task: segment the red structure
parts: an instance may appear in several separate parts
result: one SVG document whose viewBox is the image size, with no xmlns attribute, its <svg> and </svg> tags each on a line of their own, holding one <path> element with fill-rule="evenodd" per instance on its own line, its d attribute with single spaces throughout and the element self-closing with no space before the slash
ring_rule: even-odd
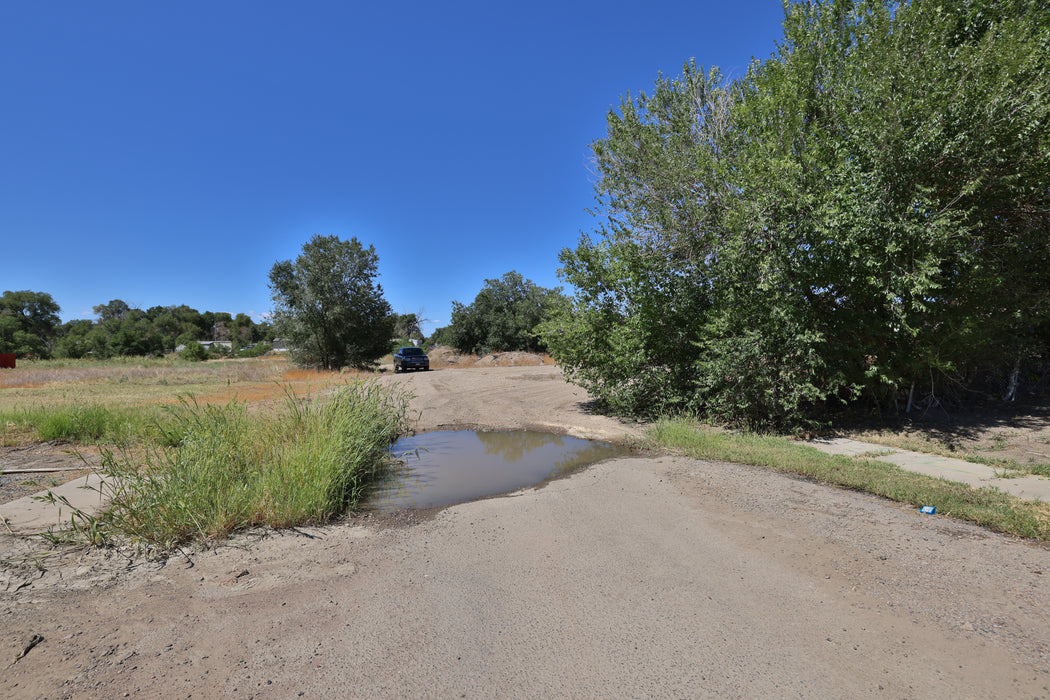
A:
<svg viewBox="0 0 1050 700">
<path fill-rule="evenodd" d="M 9 368 L 14 369 L 16 366 L 16 358 L 15 354 L 11 353 L 0 353 L 0 368 Z"/>
</svg>

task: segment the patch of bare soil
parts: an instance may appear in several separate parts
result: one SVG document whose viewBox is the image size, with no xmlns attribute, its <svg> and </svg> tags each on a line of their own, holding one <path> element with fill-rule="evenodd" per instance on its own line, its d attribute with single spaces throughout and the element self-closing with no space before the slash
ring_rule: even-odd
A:
<svg viewBox="0 0 1050 700">
<path fill-rule="evenodd" d="M 539 488 L 397 519 L 355 518 L 333 526 L 241 535 L 223 547 L 152 561 L 122 550 L 52 549 L 34 538 L 0 538 L 0 666 L 0 697 L 234 696 L 239 697 L 466 697 L 559 695 L 573 697 L 1049 697 L 1050 689 L 1050 550 L 874 498 L 749 467 L 659 456 L 637 456 L 604 462 Z M 537 427 L 581 436 L 628 440 L 638 427 L 590 413 L 587 393 L 564 382 L 555 366 L 458 368 L 384 377 L 413 391 L 417 430 L 457 426 Z"/>
<path fill-rule="evenodd" d="M 585 390 L 565 382 L 558 366 L 542 364 L 533 366 L 502 367 L 476 366 L 469 369 L 454 369 L 383 376 L 382 382 L 401 385 L 414 396 L 412 407 L 415 429 L 420 432 L 432 430 L 470 428 L 507 429 L 532 429 L 571 435 L 575 437 L 620 442 L 642 436 L 640 427 L 611 417 L 596 414 L 591 411 L 591 399 Z"/>
</svg>

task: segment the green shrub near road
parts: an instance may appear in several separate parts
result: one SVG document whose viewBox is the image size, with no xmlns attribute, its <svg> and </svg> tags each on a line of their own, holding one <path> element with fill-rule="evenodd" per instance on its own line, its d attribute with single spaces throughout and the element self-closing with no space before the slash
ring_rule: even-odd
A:
<svg viewBox="0 0 1050 700">
<path fill-rule="evenodd" d="M 173 412 L 164 437 L 142 449 L 103 450 L 103 462 L 113 494 L 110 506 L 98 519 L 82 517 L 79 530 L 98 544 L 121 537 L 165 551 L 186 543 L 222 538 L 237 530 L 257 526 L 281 527 L 323 523 L 354 507 L 371 484 L 386 471 L 389 445 L 403 432 L 407 397 L 382 390 L 374 381 L 345 386 L 323 400 L 311 400 L 289 395 L 285 411 L 275 414 L 250 414 L 243 403 L 232 402 L 223 406 L 198 405 L 189 399 Z"/>
<path fill-rule="evenodd" d="M 179 352 L 179 357 L 184 360 L 191 361 L 203 361 L 208 359 L 208 352 L 202 344 L 196 341 L 191 341 L 185 345 L 184 349 Z"/>
<path fill-rule="evenodd" d="M 15 410 L 0 411 L 0 444 L 7 444 L 7 434 L 22 432 L 33 434 L 40 441 L 117 444 L 138 438 L 156 435 L 158 414 L 156 410 L 144 408 L 112 408 L 97 404 L 76 404 L 67 406 L 39 406 Z"/>
<path fill-rule="evenodd" d="M 771 56 L 730 81 L 689 61 L 679 77 L 658 76 L 652 91 L 626 95 L 608 115 L 606 136 L 593 142 L 597 227 L 560 255 L 560 277 L 575 290 L 574 299 L 540 329 L 550 352 L 572 380 L 617 413 L 649 417 L 684 410 L 721 424 L 750 429 L 790 430 L 828 422 L 844 406 L 869 415 L 926 408 L 991 394 L 1012 399 L 1045 388 L 1050 364 L 1050 138 L 1050 17 L 1045 0 L 988 0 L 909 2 L 838 0 L 785 3 L 784 35 Z"/>
</svg>

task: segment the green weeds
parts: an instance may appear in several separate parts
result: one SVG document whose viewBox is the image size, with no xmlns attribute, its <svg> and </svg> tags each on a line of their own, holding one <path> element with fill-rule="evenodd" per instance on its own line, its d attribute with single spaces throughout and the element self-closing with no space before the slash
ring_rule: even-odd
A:
<svg viewBox="0 0 1050 700">
<path fill-rule="evenodd" d="M 30 435 L 37 441 L 52 441 L 120 444 L 132 439 L 150 437 L 156 432 L 158 412 L 150 408 L 112 408 L 97 404 L 75 404 L 62 406 L 40 406 L 16 410 L 0 411 L 0 430 L 3 434 L 4 442 L 8 442 L 8 433 Z"/>
<path fill-rule="evenodd" d="M 372 381 L 344 386 L 325 399 L 309 400 L 289 394 L 284 412 L 251 415 L 243 403 L 234 402 L 224 405 L 199 405 L 188 399 L 173 410 L 160 435 L 144 445 L 102 450 L 102 462 L 107 475 L 103 488 L 110 497 L 110 506 L 96 518 L 73 523 L 94 544 L 124 539 L 166 552 L 186 543 L 220 539 L 237 530 L 257 526 L 278 528 L 323 523 L 356 506 L 369 487 L 382 476 L 388 464 L 390 443 L 404 431 L 408 396 L 386 392 Z"/>
<path fill-rule="evenodd" d="M 648 436 L 653 446 L 678 451 L 696 458 L 756 465 L 783 472 L 802 475 L 823 482 L 863 491 L 915 506 L 935 505 L 940 513 L 979 524 L 1004 533 L 1050 542 L 1050 504 L 1023 500 L 992 488 L 973 488 L 963 484 L 904 471 L 891 464 L 869 459 L 826 454 L 783 437 L 742 433 L 731 434 L 705 431 L 692 422 L 681 419 L 665 419 L 654 424 Z"/>
</svg>

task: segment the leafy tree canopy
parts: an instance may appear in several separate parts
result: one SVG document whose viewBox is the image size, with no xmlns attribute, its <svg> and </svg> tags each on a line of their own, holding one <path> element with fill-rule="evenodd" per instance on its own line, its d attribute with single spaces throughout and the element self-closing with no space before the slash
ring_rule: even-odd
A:
<svg viewBox="0 0 1050 700">
<path fill-rule="evenodd" d="M 1050 7 L 1045 0 L 918 0 L 892 4 L 876 0 L 834 0 L 786 4 L 783 40 L 770 60 L 754 63 L 744 77 L 730 83 L 689 63 L 679 78 L 659 77 L 652 93 L 626 99 L 608 117 L 608 136 L 593 143 L 600 227 L 561 255 L 563 277 L 577 289 L 576 303 L 543 329 L 547 343 L 570 377 L 618 411 L 645 414 L 683 408 L 738 425 L 786 427 L 816 419 L 829 404 L 863 398 L 869 406 L 893 407 L 919 390 L 928 403 L 950 388 L 989 376 L 1016 387 L 1021 366 L 1050 362 Z"/>
<path fill-rule="evenodd" d="M 155 306 L 144 312 L 119 299 L 93 307 L 98 320 L 77 319 L 59 325 L 58 307 L 48 294 L 32 292 L 7 292 L 0 306 L 0 348 L 9 347 L 22 356 L 45 358 L 51 356 L 78 358 L 89 356 L 104 358 L 116 356 L 161 355 L 194 340 L 232 340 L 235 350 L 248 344 L 272 339 L 272 330 L 267 322 L 255 324 L 246 314 L 239 314 L 234 318 L 226 312 L 200 312 L 187 306 Z"/>
<path fill-rule="evenodd" d="M 60 308 L 49 293 L 24 291 L 5 291 L 0 299 L 0 352 L 13 353 L 18 357 L 47 358 L 51 356 L 53 340 L 60 322 L 58 314 Z"/>
<path fill-rule="evenodd" d="M 406 314 L 395 314 L 394 336 L 399 342 L 417 339 L 421 340 L 423 337 L 418 314 L 412 313 Z"/>
<path fill-rule="evenodd" d="M 567 302 L 560 288 L 547 289 L 537 285 L 514 270 L 497 279 L 487 279 L 472 304 L 466 306 L 454 300 L 451 326 L 436 332 L 442 339 L 463 352 L 478 353 L 497 351 L 544 351 L 545 345 L 535 332 L 537 327 L 557 307 Z"/>
<path fill-rule="evenodd" d="M 278 261 L 271 269 L 269 278 L 274 304 L 274 324 L 279 335 L 289 338 L 293 360 L 303 365 L 334 369 L 346 366 L 366 368 L 389 351 L 394 329 L 395 318 L 376 280 L 378 259 L 373 246 L 364 247 L 355 237 L 346 242 L 335 236 L 315 235 L 303 248 L 302 253 L 294 260 Z"/>
</svg>

